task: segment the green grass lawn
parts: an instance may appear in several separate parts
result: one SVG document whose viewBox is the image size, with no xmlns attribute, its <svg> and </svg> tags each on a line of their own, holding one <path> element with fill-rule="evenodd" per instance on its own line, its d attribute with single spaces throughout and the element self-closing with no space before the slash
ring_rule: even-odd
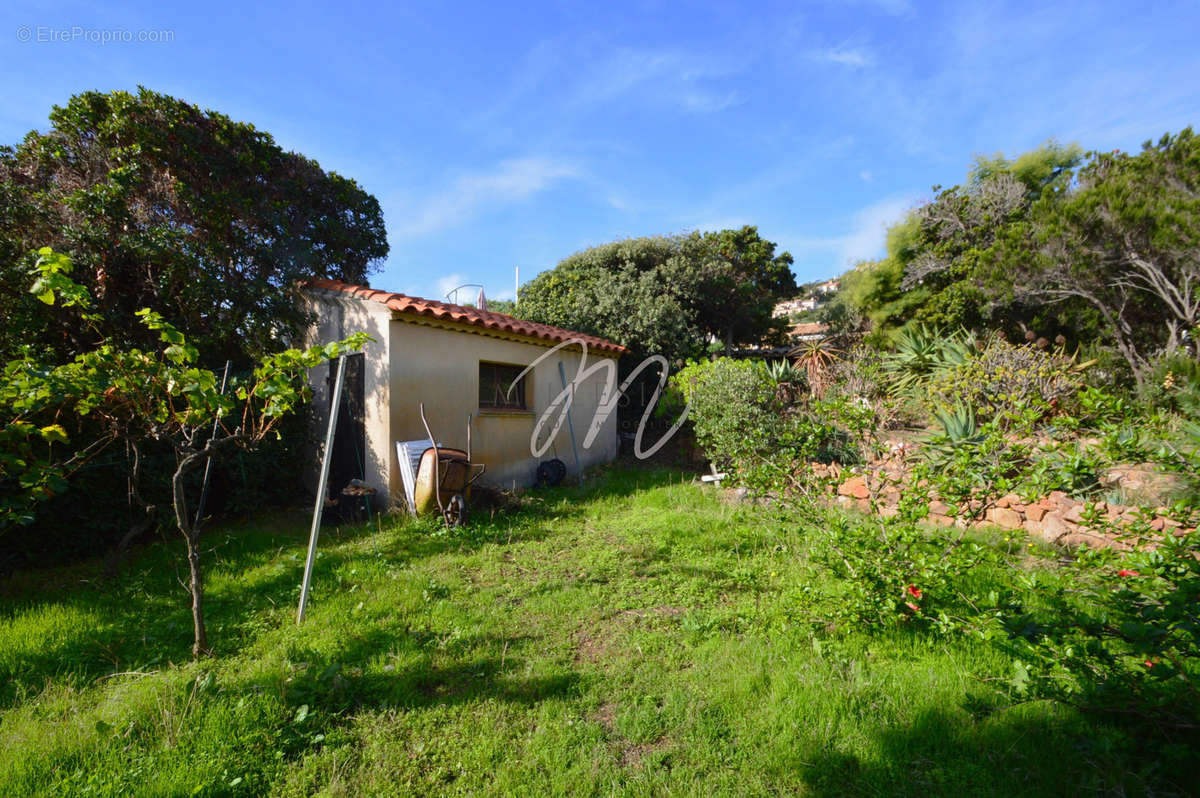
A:
<svg viewBox="0 0 1200 798">
<path fill-rule="evenodd" d="M 1195 772 L 1164 767 L 1159 752 L 1110 727 L 1049 702 L 1011 703 L 1005 691 L 1014 663 L 995 643 L 940 639 L 904 630 L 880 634 L 821 627 L 806 604 L 806 586 L 828 577 L 804 557 L 812 523 L 779 508 L 723 504 L 716 493 L 666 471 L 618 466 L 596 477 L 588 490 L 556 489 L 451 536 L 430 523 L 395 522 L 324 532 L 306 624 L 293 622 L 308 530 L 303 516 L 278 517 L 208 532 L 206 553 L 210 636 L 216 656 L 192 663 L 181 541 L 170 540 L 137 553 L 117 579 L 104 578 L 102 563 L 22 575 L 0 587 L 0 795 L 393 795 L 426 794 L 1043 795 L 1185 793 Z"/>
</svg>

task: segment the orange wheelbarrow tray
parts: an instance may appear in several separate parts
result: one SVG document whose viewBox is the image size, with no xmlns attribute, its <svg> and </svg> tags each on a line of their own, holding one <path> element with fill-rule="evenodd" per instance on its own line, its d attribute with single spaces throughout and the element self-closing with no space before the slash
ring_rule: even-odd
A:
<svg viewBox="0 0 1200 798">
<path fill-rule="evenodd" d="M 486 469 L 485 464 L 472 464 L 466 451 L 443 447 L 428 447 L 421 456 L 415 481 L 414 496 L 416 512 L 418 516 L 441 509 L 450 525 L 459 525 L 465 522 L 467 502 L 471 485 L 480 478 Z"/>
</svg>

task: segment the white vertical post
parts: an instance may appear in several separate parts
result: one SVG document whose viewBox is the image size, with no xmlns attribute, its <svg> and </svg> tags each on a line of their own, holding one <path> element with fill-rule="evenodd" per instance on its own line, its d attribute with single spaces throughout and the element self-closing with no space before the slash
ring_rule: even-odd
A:
<svg viewBox="0 0 1200 798">
<path fill-rule="evenodd" d="M 297 624 L 302 623 L 307 603 L 326 493 L 332 451 L 340 407 L 340 400 L 342 391 L 346 357 L 343 355 L 338 357 L 338 364 L 325 445 L 314 510 L 307 555 L 297 616 Z"/>
<path fill-rule="evenodd" d="M 574 385 L 573 383 L 568 393 L 566 413 L 572 447 L 575 463 L 577 470 L 580 487 L 583 487 L 582 470 L 576 440 L 572 417 L 570 408 L 573 403 L 574 393 Z M 558 363 L 558 368 L 563 389 L 567 391 L 567 384 L 564 367 L 561 359 Z"/>
</svg>

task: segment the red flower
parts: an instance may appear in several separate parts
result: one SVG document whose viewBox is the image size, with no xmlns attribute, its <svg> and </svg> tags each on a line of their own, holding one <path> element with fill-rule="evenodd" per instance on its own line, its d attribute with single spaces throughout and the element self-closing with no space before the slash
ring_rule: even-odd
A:
<svg viewBox="0 0 1200 798">
<path fill-rule="evenodd" d="M 1155 663 L 1151 660 L 1147 659 L 1144 663 L 1145 667 L 1149 668 L 1153 667 Z"/>
<path fill-rule="evenodd" d="M 906 588 L 906 592 L 910 595 L 919 600 L 923 597 L 923 592 L 919 589 L 910 584 Z"/>
<path fill-rule="evenodd" d="M 1126 569 L 1122 569 L 1118 571 L 1118 577 L 1135 577 L 1140 575 L 1138 571 L 1134 570 Z"/>
<path fill-rule="evenodd" d="M 906 606 L 914 613 L 919 612 L 919 607 L 915 604 L 911 602 L 906 602 Z"/>
</svg>

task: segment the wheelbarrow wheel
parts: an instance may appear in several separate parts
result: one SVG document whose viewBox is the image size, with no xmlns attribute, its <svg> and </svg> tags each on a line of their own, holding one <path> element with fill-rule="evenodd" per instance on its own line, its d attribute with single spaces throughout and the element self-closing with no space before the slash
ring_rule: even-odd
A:
<svg viewBox="0 0 1200 798">
<path fill-rule="evenodd" d="M 446 521 L 448 525 L 456 527 L 462 526 L 466 524 L 468 516 L 467 504 L 464 496 L 460 493 L 455 493 L 447 502 L 444 512 Z"/>
</svg>

